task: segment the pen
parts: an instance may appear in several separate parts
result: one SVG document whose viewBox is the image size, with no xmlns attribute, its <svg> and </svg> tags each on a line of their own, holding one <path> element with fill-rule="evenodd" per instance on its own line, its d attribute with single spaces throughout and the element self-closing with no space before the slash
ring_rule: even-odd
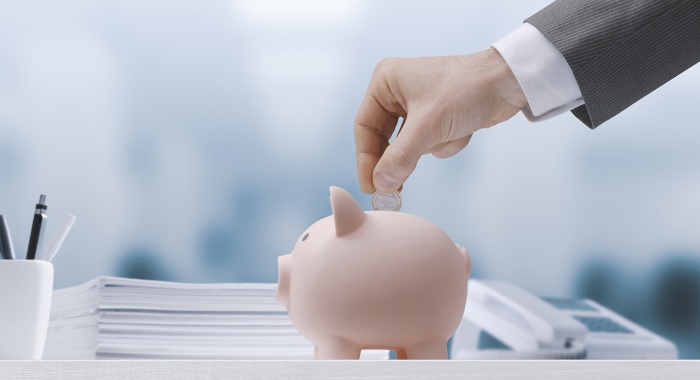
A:
<svg viewBox="0 0 700 380">
<path fill-rule="evenodd" d="M 0 213 L 0 246 L 2 251 L 2 255 L 4 259 L 9 260 L 15 259 L 14 251 L 9 228 L 7 221 L 4 215 Z"/>
<path fill-rule="evenodd" d="M 46 203 L 46 195 L 42 194 L 41 193 L 39 201 L 36 205 L 32 226 L 29 239 L 29 242 L 26 259 L 29 260 L 34 260 L 37 252 L 41 247 L 44 229 L 43 226 L 47 218 L 46 213 L 47 208 Z"/>
<path fill-rule="evenodd" d="M 55 233 L 52 238 L 48 246 L 41 259 L 42 260 L 50 262 L 56 255 L 60 249 L 65 239 L 69 233 L 77 217 L 69 213 L 63 220 Z"/>
</svg>

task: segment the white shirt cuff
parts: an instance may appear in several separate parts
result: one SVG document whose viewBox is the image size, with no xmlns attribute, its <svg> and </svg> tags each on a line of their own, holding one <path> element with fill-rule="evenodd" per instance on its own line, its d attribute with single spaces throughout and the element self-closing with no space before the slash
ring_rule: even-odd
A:
<svg viewBox="0 0 700 380">
<path fill-rule="evenodd" d="M 576 108 L 584 103 L 579 88 L 572 71 L 563 56 L 540 31 L 529 23 L 523 23 L 522 25 L 492 45 L 500 54 L 512 70 L 528 101 L 528 105 L 522 110 L 529 121 L 543 121 Z"/>
</svg>

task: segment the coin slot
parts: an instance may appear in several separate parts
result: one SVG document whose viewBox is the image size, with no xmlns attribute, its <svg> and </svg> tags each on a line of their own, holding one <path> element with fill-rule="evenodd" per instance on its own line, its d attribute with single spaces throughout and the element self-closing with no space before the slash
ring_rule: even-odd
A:
<svg viewBox="0 0 700 380">
<path fill-rule="evenodd" d="M 303 236 L 302 241 L 304 241 L 309 237 L 309 233 L 307 233 Z"/>
</svg>

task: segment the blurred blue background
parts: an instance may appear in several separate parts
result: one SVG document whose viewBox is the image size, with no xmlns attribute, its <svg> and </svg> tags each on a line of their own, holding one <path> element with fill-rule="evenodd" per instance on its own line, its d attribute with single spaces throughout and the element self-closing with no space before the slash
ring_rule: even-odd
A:
<svg viewBox="0 0 700 380">
<path fill-rule="evenodd" d="M 8 216 L 17 251 L 24 255 L 34 205 L 42 192 L 49 196 L 49 237 L 66 211 L 79 218 L 56 261 L 56 287 L 72 286 L 103 274 L 193 282 L 276 282 L 276 256 L 288 253 L 306 226 L 329 214 L 328 186 L 338 185 L 352 192 L 367 210 L 371 199 L 360 192 L 356 177 L 352 122 L 376 63 L 383 58 L 466 54 L 485 49 L 550 1 L 450 1 L 136 1 L 0 1 L 0 211 Z M 535 125 L 520 115 L 497 127 L 477 132 L 467 149 L 448 161 L 425 156 L 403 190 L 403 210 L 434 221 L 471 252 L 475 277 L 508 280 L 540 295 L 592 298 L 677 343 L 682 358 L 700 358 L 700 132 L 695 111 L 700 85 L 700 67 L 694 67 L 593 132 L 569 114 Z"/>
</svg>

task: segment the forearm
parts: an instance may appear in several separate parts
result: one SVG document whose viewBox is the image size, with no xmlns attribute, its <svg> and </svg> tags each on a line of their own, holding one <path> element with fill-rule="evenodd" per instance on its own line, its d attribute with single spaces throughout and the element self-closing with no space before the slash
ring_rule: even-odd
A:
<svg viewBox="0 0 700 380">
<path fill-rule="evenodd" d="M 557 0 L 525 21 L 537 28 L 562 54 L 574 74 L 585 105 L 574 110 L 574 114 L 591 128 L 595 128 L 698 62 L 700 57 L 700 1 L 694 0 L 671 1 L 667 0 Z"/>
</svg>

